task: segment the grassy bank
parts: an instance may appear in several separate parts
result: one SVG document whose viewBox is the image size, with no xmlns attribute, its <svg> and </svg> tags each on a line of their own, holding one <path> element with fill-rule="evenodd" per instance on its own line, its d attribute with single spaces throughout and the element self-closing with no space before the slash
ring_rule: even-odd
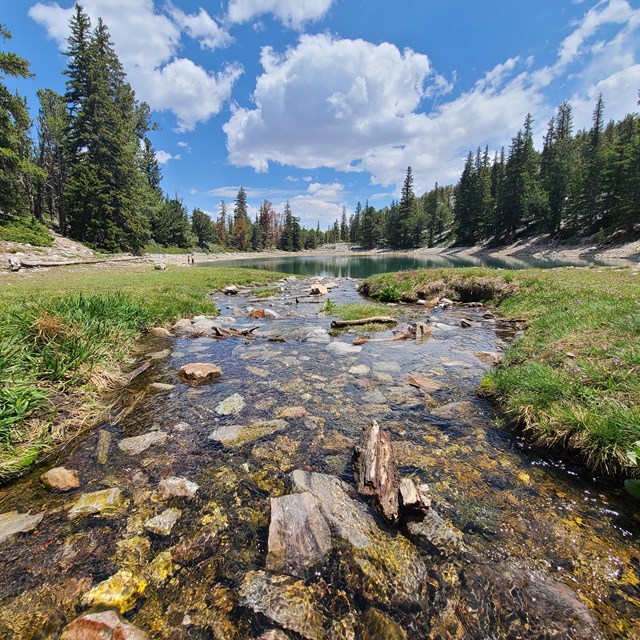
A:
<svg viewBox="0 0 640 640">
<path fill-rule="evenodd" d="M 150 327 L 167 324 L 178 318 L 200 313 L 216 314 L 215 304 L 205 295 L 228 284 L 263 284 L 282 276 L 273 273 L 243 269 L 179 268 L 157 271 L 148 266 L 108 267 L 101 265 L 82 269 L 60 269 L 26 275 L 4 274 L 0 276 L 0 480 L 16 473 L 33 463 L 44 452 L 67 440 L 85 423 L 96 419 L 99 409 L 99 395 L 106 385 L 117 382 L 120 365 L 131 351 L 136 337 Z"/>
<path fill-rule="evenodd" d="M 508 272 L 483 269 L 422 270 L 374 276 L 363 283 L 362 291 L 375 298 L 383 291 L 393 291 L 404 300 L 427 299 L 440 295 L 463 301 L 491 301 L 504 317 L 526 320 L 528 327 L 523 339 L 512 343 L 505 355 L 503 364 L 487 374 L 480 391 L 494 398 L 510 417 L 521 425 L 535 443 L 550 447 L 562 447 L 575 453 L 593 469 L 624 477 L 633 471 L 626 453 L 640 437 L 640 273 L 629 269 L 589 269 L 528 270 Z"/>
</svg>

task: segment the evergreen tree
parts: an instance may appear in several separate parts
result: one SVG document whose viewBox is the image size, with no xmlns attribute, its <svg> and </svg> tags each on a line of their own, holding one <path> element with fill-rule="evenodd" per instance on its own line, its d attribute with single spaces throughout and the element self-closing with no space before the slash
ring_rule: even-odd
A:
<svg viewBox="0 0 640 640">
<path fill-rule="evenodd" d="M 293 216 L 289 202 L 287 201 L 284 208 L 284 224 L 280 239 L 279 246 L 278 248 L 285 251 L 294 251 L 293 224 Z"/>
<path fill-rule="evenodd" d="M 108 250 L 124 250 L 139 251 L 147 241 L 149 233 L 146 211 L 148 193 L 139 165 L 140 138 L 145 126 L 141 113 L 149 113 L 136 101 L 134 91 L 125 81 L 125 74 L 113 48 L 107 28 L 100 18 L 95 30 L 90 33 L 90 21 L 80 6 L 76 4 L 76 12 L 71 19 L 71 35 L 69 40 L 66 101 L 71 116 L 68 139 L 69 175 L 65 197 L 65 202 L 70 234 L 76 238 Z"/>
<path fill-rule="evenodd" d="M 341 220 L 340 227 L 340 238 L 342 242 L 349 242 L 350 237 L 349 236 L 349 226 L 347 220 L 346 206 L 343 205 L 342 210 Z"/>
<path fill-rule="evenodd" d="M 246 198 L 246 193 L 242 185 L 237 194 L 234 209 L 234 227 L 231 242 L 233 246 L 242 251 L 246 251 L 249 247 L 251 236 L 251 224 L 248 217 Z"/>
<path fill-rule="evenodd" d="M 361 242 L 361 234 L 360 229 L 362 210 L 362 204 L 358 200 L 354 213 L 353 218 L 350 225 L 350 242 L 355 244 Z"/>
<path fill-rule="evenodd" d="M 477 225 L 477 212 L 475 209 L 475 183 L 476 181 L 474 159 L 473 153 L 470 151 L 467 157 L 461 177 L 456 188 L 455 210 L 456 224 L 455 230 L 457 241 L 463 245 L 473 245 L 476 239 Z"/>
<path fill-rule="evenodd" d="M 263 231 L 262 224 L 261 226 L 257 213 L 255 219 L 252 229 L 251 242 L 251 246 L 252 250 L 257 251 L 261 251 L 264 247 L 264 243 L 265 237 Z"/>
<path fill-rule="evenodd" d="M 165 198 L 156 218 L 153 220 L 152 237 L 155 242 L 166 247 L 174 247 L 187 248 L 191 245 L 193 240 L 186 208 L 180 199 L 177 196 L 173 198 Z"/>
<path fill-rule="evenodd" d="M 31 141 L 29 136 L 30 120 L 25 100 L 18 95 L 10 92 L 4 82 L 5 77 L 24 78 L 32 77 L 29 68 L 29 62 L 12 52 L 0 51 L 0 222 L 14 216 L 27 215 L 31 209 L 30 196 L 34 194 L 30 184 L 44 178 L 44 172 L 40 170 L 31 159 Z M 0 23 L 0 41 L 11 40 L 11 33 Z"/>
<path fill-rule="evenodd" d="M 397 213 L 394 217 L 394 222 L 390 225 L 388 238 L 389 244 L 392 248 L 409 248 L 415 244 L 415 239 L 412 227 L 412 217 L 415 213 L 415 196 L 413 188 L 413 177 L 410 165 L 407 170 L 401 193 L 401 198 L 398 206 Z"/>
<path fill-rule="evenodd" d="M 192 213 L 191 220 L 191 228 L 194 235 L 199 246 L 206 249 L 215 241 L 216 236 L 213 224 L 211 219 L 208 215 L 198 208 L 195 208 Z"/>
<path fill-rule="evenodd" d="M 227 241 L 228 231 L 227 222 L 227 218 L 226 203 L 221 199 L 219 210 L 218 217 L 216 221 L 215 226 L 216 235 L 221 245 L 225 246 Z"/>
</svg>

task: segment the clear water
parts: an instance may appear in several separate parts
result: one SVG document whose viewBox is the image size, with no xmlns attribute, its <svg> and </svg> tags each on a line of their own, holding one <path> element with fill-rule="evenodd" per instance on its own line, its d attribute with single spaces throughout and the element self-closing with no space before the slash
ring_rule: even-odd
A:
<svg viewBox="0 0 640 640">
<path fill-rule="evenodd" d="M 288 474 L 296 468 L 335 475 L 352 484 L 350 457 L 362 425 L 373 417 L 391 434 L 401 475 L 430 483 L 436 510 L 463 532 L 466 551 L 448 556 L 419 551 L 428 572 L 425 583 L 415 585 L 416 601 L 401 604 L 365 593 L 345 549 L 339 546 L 299 589 L 313 596 L 313 604 L 327 624 L 353 619 L 357 638 L 639 638 L 640 620 L 640 512 L 618 486 L 592 479 L 556 456 L 530 449 L 522 439 L 497 425 L 494 408 L 474 393 L 487 368 L 474 353 L 501 350 L 509 327 L 482 317 L 483 309 L 457 308 L 430 311 L 434 332 L 428 341 L 370 342 L 359 352 L 343 357 L 301 339 L 314 327 L 330 328 L 331 317 L 320 314 L 321 304 L 299 303 L 309 282 L 283 283 L 284 293 L 276 299 L 252 301 L 251 296 L 217 297 L 222 316 L 235 316 L 235 327 L 259 327 L 252 339 L 172 338 L 149 341 L 145 350 L 171 349 L 170 357 L 154 365 L 120 395 L 120 405 L 131 410 L 101 427 L 114 438 L 106 464 L 96 463 L 97 429 L 76 440 L 57 460 L 0 489 L 0 514 L 11 510 L 46 514 L 37 529 L 0 545 L 0 638 L 58 638 L 62 627 L 87 608 L 80 603 L 85 592 L 123 569 L 144 577 L 146 585 L 125 617 L 157 639 L 250 639 L 277 625 L 243 605 L 239 592 L 248 572 L 265 570 L 271 498 L 291 492 Z M 274 419 L 284 407 L 305 406 L 307 417 L 287 419 L 287 428 L 232 447 L 208 439 L 214 428 Z M 129 504 L 109 517 L 89 516 L 69 521 L 66 513 L 80 493 L 118 486 Z M 82 487 L 66 495 L 47 492 L 38 479 L 43 470 L 60 464 L 79 471 Z M 191 361 L 218 363 L 224 375 L 212 385 L 192 387 L 177 381 L 176 369 Z M 196 499 L 162 502 L 156 492 L 160 479 L 180 475 L 200 485 Z M 117 441 L 152 430 L 167 431 L 167 441 L 134 456 L 118 450 Z M 592 634 L 567 625 L 566 597 L 579 599 L 603 631 Z M 181 509 L 182 515 L 170 535 L 164 538 L 145 531 L 144 522 L 169 506 Z M 407 635 L 362 634 L 361 627 L 372 609 L 384 612 Z M 441 387 L 428 396 L 407 384 L 406 375 L 412 371 L 430 377 Z M 246 405 L 237 415 L 221 416 L 215 410 L 219 402 L 238 392 Z M 341 281 L 330 297 L 337 303 L 360 300 L 352 281 Z M 277 320 L 247 318 L 248 306 L 270 306 L 283 317 Z M 425 319 L 427 312 L 420 306 L 402 305 L 400 323 Z M 159 574 L 151 569 L 164 552 L 171 555 L 173 567 Z M 147 393 L 151 381 L 175 384 L 170 392 Z M 350 343 L 362 330 L 339 333 L 330 339 Z M 451 416 L 439 414 L 435 408 L 463 402 Z M 381 536 L 403 537 L 378 520 Z M 369 373 L 357 376 L 348 371 L 355 365 L 367 365 Z M 335 630 L 316 637 L 354 638 Z M 393 336 L 389 330 L 367 334 L 374 339 Z M 468 330 L 458 326 L 463 316 L 474 321 Z M 295 610 L 295 593 L 285 608 Z"/>
</svg>

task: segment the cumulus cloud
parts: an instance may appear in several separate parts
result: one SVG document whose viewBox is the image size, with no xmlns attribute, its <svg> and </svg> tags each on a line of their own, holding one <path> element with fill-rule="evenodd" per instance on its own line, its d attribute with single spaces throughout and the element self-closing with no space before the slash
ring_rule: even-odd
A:
<svg viewBox="0 0 640 640">
<path fill-rule="evenodd" d="M 231 22 L 238 23 L 247 22 L 261 15 L 270 14 L 281 21 L 284 25 L 296 29 L 301 29 L 305 23 L 315 21 L 323 17 L 328 12 L 334 0 L 230 0 L 228 8 L 228 18 Z"/>
<path fill-rule="evenodd" d="M 308 185 L 307 192 L 317 198 L 320 198 L 331 201 L 339 199 L 343 196 L 344 186 L 339 183 L 335 182 L 330 184 L 314 183 Z"/>
<path fill-rule="evenodd" d="M 181 158 L 180 154 L 174 155 L 170 153 L 163 150 L 156 150 L 155 155 L 156 159 L 159 164 L 165 164 L 172 160 L 180 160 Z"/>
<path fill-rule="evenodd" d="M 480 143 L 494 149 L 508 144 L 529 111 L 541 129 L 557 105 L 548 103 L 549 85 L 570 82 L 574 88 L 576 126 L 589 126 L 589 117 L 582 119 L 582 101 L 589 101 L 589 111 L 599 90 L 605 94 L 606 116 L 616 118 L 635 107 L 636 90 L 640 83 L 638 64 L 640 9 L 633 9 L 627 0 L 603 0 L 587 11 L 558 48 L 555 62 L 539 68 L 532 57 L 512 57 L 490 69 L 470 89 L 426 112 L 424 99 L 450 93 L 456 75 L 449 80 L 432 69 L 428 56 L 407 49 L 402 52 L 392 44 L 343 39 L 326 35 L 302 35 L 296 45 L 280 53 L 266 46 L 261 53 L 263 72 L 257 79 L 251 107 L 236 107 L 225 126 L 229 161 L 236 166 L 250 166 L 260 172 L 268 171 L 271 162 L 306 169 L 326 167 L 341 171 L 364 171 L 371 174 L 371 184 L 401 186 L 408 164 L 413 167 L 417 192 L 431 187 L 435 181 L 446 183 L 456 180 L 467 151 Z"/>
<path fill-rule="evenodd" d="M 199 41 L 202 47 L 211 49 L 229 44 L 232 38 L 202 9 L 196 14 L 189 15 L 170 5 L 166 14 L 157 11 L 152 0 L 84 0 L 82 4 L 94 24 L 101 16 L 109 28 L 116 51 L 139 98 L 148 102 L 155 111 L 171 111 L 178 119 L 178 131 L 187 131 L 219 112 L 225 102 L 229 100 L 232 88 L 243 71 L 239 64 L 227 65 L 216 71 L 208 70 L 188 59 L 177 57 L 183 33 Z M 74 10 L 55 4 L 36 3 L 29 11 L 29 16 L 45 27 L 49 36 L 56 40 L 61 49 L 65 49 L 68 32 L 68 21 Z"/>
</svg>

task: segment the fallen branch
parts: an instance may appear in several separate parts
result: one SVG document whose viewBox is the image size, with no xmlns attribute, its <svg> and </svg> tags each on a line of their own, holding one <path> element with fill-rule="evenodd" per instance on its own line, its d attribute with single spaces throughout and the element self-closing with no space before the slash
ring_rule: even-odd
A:
<svg viewBox="0 0 640 640">
<path fill-rule="evenodd" d="M 357 320 L 336 320 L 332 321 L 331 326 L 333 328 L 339 328 L 351 326 L 356 326 L 370 324 L 397 324 L 397 322 L 394 318 L 382 316 L 377 316 L 375 317 L 365 318 Z"/>
<path fill-rule="evenodd" d="M 238 337 L 245 337 L 251 334 L 259 328 L 258 326 L 252 328 L 239 331 L 235 329 L 228 329 L 221 327 L 214 326 L 212 329 L 213 337 L 219 338 Z"/>
</svg>

